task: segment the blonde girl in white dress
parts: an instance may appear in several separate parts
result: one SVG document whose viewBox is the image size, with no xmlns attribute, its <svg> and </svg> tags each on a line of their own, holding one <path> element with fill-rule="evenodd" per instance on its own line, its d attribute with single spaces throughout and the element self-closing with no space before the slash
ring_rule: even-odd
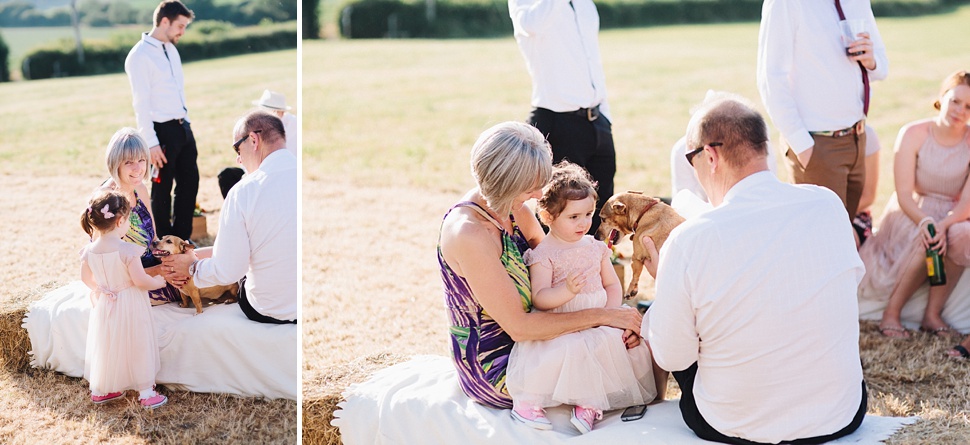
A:
<svg viewBox="0 0 970 445">
<path fill-rule="evenodd" d="M 109 190 L 99 190 L 81 215 L 81 226 L 94 240 L 80 251 L 82 280 L 91 290 L 90 296 L 93 307 L 90 317 L 85 357 L 84 376 L 89 382 L 92 402 L 99 405 L 123 397 L 126 390 L 138 390 L 140 404 L 148 410 L 164 405 L 168 399 L 154 390 L 155 377 L 160 365 L 148 291 L 164 287 L 165 282 L 162 276 L 148 276 L 139 260 L 145 248 L 121 240 L 130 227 L 129 216 L 131 209 L 128 199 L 120 192 Z"/>
</svg>

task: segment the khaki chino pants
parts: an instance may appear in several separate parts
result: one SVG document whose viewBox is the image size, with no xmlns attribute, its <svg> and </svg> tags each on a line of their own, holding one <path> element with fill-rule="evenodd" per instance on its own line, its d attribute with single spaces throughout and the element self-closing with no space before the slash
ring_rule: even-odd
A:
<svg viewBox="0 0 970 445">
<path fill-rule="evenodd" d="M 839 137 L 812 135 L 816 145 L 807 166 L 802 165 L 790 147 L 785 154 L 791 169 L 794 182 L 798 184 L 813 184 L 823 186 L 835 192 L 843 202 L 850 220 L 856 215 L 865 180 L 865 156 L 866 134 L 853 133 Z"/>
</svg>

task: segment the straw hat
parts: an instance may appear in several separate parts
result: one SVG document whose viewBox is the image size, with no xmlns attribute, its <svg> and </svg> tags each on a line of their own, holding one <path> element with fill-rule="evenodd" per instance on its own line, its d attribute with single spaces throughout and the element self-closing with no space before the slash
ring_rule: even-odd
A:
<svg viewBox="0 0 970 445">
<path fill-rule="evenodd" d="M 266 108 L 277 110 L 289 110 L 292 108 L 286 105 L 285 97 L 283 94 L 269 90 L 265 90 L 259 100 L 251 102 L 255 105 Z"/>
</svg>

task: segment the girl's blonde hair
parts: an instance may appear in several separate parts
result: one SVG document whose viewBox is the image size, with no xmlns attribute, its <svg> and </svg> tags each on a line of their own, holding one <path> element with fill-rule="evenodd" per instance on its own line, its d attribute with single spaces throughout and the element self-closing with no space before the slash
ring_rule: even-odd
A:
<svg viewBox="0 0 970 445">
<path fill-rule="evenodd" d="M 120 185 L 118 173 L 121 166 L 128 161 L 134 161 L 145 159 L 147 164 L 150 159 L 150 153 L 146 143 L 141 137 L 136 129 L 129 127 L 124 127 L 116 132 L 111 138 L 107 147 L 105 156 L 107 168 L 112 178 L 116 184 Z M 146 167 L 143 180 L 149 180 L 149 168 Z"/>
<path fill-rule="evenodd" d="M 93 236 L 96 229 L 99 232 L 106 232 L 112 230 L 117 224 L 120 218 L 128 218 L 130 214 L 131 208 L 127 198 L 120 192 L 102 188 L 95 192 L 95 193 L 89 201 L 89 205 L 83 212 L 81 216 L 80 221 L 82 228 L 89 236 Z"/>
<path fill-rule="evenodd" d="M 552 174 L 552 154 L 550 146 L 541 133 L 533 126 L 518 122 L 504 122 L 491 127 L 480 135 L 471 151 L 471 171 L 488 206 L 503 218 L 511 213 L 514 199 L 519 195 L 530 191 L 542 186 L 548 182 Z"/>
<path fill-rule="evenodd" d="M 551 181 L 543 188 L 543 196 L 539 200 L 537 206 L 543 219 L 543 223 L 548 224 L 558 217 L 567 205 L 568 201 L 575 200 L 582 200 L 592 196 L 594 202 L 598 200 L 596 189 L 597 184 L 592 179 L 589 173 L 581 167 L 568 161 L 562 161 L 554 166 Z M 546 212 L 550 220 L 546 221 L 542 211 Z"/>
</svg>

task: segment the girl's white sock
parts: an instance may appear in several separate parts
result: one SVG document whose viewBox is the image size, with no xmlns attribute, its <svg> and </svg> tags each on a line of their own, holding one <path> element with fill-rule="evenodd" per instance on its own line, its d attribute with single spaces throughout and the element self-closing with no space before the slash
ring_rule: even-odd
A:
<svg viewBox="0 0 970 445">
<path fill-rule="evenodd" d="M 146 388 L 148 389 L 140 390 L 139 395 L 139 399 L 147 399 L 153 397 L 158 394 L 152 389 L 154 388 Z"/>
</svg>

